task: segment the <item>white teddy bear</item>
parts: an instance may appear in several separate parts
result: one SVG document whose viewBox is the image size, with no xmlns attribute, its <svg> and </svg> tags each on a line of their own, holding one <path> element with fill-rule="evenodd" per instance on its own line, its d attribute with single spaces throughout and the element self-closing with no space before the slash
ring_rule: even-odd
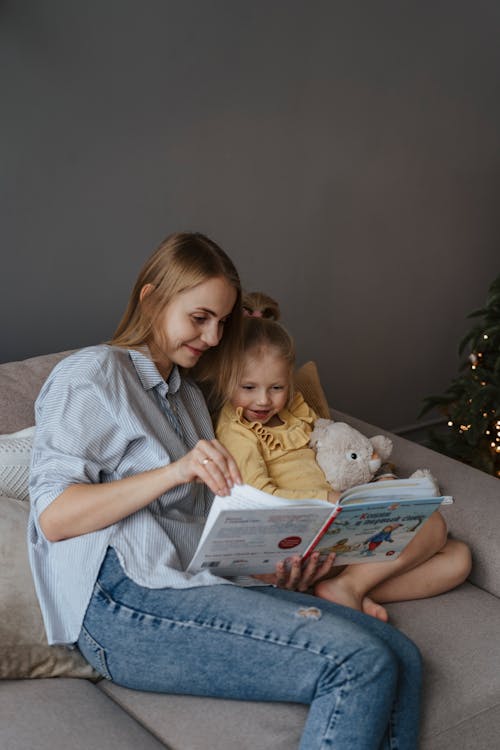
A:
<svg viewBox="0 0 500 750">
<path fill-rule="evenodd" d="M 393 445 L 391 440 L 383 435 L 379 435 L 369 438 L 345 423 L 319 418 L 315 423 L 310 439 L 310 444 L 316 452 L 316 460 L 323 471 L 329 484 L 335 491 L 343 491 L 356 485 L 370 482 L 383 463 L 389 458 Z M 410 476 L 429 476 L 436 485 L 434 479 L 428 470 L 419 470 Z"/>
</svg>

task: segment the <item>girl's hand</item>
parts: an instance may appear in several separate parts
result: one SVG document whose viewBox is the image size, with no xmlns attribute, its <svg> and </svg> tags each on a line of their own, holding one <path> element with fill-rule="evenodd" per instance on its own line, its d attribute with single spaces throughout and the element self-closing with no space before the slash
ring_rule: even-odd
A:
<svg viewBox="0 0 500 750">
<path fill-rule="evenodd" d="M 335 553 L 330 553 L 325 560 L 320 561 L 320 556 L 318 552 L 313 552 L 303 568 L 303 561 L 298 555 L 291 558 L 288 565 L 284 560 L 277 563 L 275 573 L 258 575 L 253 576 L 257 579 L 284 589 L 305 592 L 320 579 L 330 573 L 336 556 Z"/>
<path fill-rule="evenodd" d="M 328 495 L 327 499 L 329 503 L 336 504 L 341 496 L 341 492 L 333 490 L 328 491 Z"/>
<path fill-rule="evenodd" d="M 178 474 L 180 484 L 196 481 L 205 483 L 214 493 L 223 496 L 229 494 L 233 485 L 242 483 L 242 479 L 236 463 L 230 454 L 217 439 L 211 440 L 200 440 L 193 449 L 175 463 Z"/>
</svg>

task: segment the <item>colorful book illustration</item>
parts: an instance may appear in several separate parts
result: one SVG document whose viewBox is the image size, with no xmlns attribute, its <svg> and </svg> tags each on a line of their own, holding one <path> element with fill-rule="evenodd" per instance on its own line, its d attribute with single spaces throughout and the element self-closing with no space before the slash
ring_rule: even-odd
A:
<svg viewBox="0 0 500 750">
<path fill-rule="evenodd" d="M 339 565 L 396 559 L 434 510 L 441 505 L 453 502 L 451 497 L 442 496 L 436 497 L 434 485 L 428 476 L 360 485 L 344 492 L 335 505 L 322 500 L 290 500 L 265 493 L 247 485 L 233 487 L 231 495 L 215 497 L 198 547 L 187 570 L 192 573 L 205 569 L 221 576 L 249 575 L 274 572 L 276 562 L 299 554 L 304 560 L 316 549 L 324 556 L 333 551 L 337 555 L 335 564 Z"/>
</svg>

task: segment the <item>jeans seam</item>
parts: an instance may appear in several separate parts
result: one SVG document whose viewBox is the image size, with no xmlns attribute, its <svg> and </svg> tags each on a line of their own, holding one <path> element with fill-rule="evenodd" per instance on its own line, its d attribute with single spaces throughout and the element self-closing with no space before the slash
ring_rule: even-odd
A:
<svg viewBox="0 0 500 750">
<path fill-rule="evenodd" d="M 344 664 L 342 659 L 339 659 L 336 653 L 333 654 L 319 649 L 311 648 L 308 643 L 303 644 L 274 638 L 274 639 L 249 631 L 237 631 L 229 627 L 222 625 L 218 625 L 212 622 L 200 621 L 193 619 L 181 621 L 174 619 L 148 613 L 141 610 L 130 607 L 113 599 L 109 592 L 104 589 L 98 580 L 96 584 L 97 593 L 107 600 L 108 603 L 113 605 L 116 610 L 121 609 L 131 613 L 139 614 L 142 618 L 179 627 L 194 627 L 202 629 L 210 629 L 230 633 L 235 636 L 246 637 L 256 640 L 272 643 L 285 648 L 292 647 L 322 657 L 331 662 L 345 674 L 346 679 L 350 682 L 352 678 L 352 671 L 348 665 Z"/>
<path fill-rule="evenodd" d="M 102 645 L 94 638 L 84 625 L 82 625 L 81 634 L 93 652 L 97 661 L 96 668 L 104 678 L 112 681 L 112 677 L 107 665 L 106 652 Z"/>
</svg>

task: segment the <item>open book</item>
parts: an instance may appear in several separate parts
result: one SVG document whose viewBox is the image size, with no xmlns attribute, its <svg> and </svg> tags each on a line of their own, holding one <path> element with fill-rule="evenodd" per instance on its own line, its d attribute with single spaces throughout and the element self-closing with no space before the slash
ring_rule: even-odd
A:
<svg viewBox="0 0 500 750">
<path fill-rule="evenodd" d="M 277 562 L 293 555 L 300 555 L 305 560 L 316 548 L 323 556 L 332 551 L 337 555 L 335 564 L 339 565 L 396 559 L 425 521 L 441 504 L 454 502 L 451 497 L 436 496 L 433 481 L 425 477 L 371 483 L 357 486 L 344 492 L 335 505 L 322 500 L 289 500 L 265 493 L 247 485 L 235 486 L 228 497 L 215 496 L 200 542 L 187 570 L 192 573 L 206 568 L 221 576 L 249 575 L 273 572 Z"/>
</svg>

